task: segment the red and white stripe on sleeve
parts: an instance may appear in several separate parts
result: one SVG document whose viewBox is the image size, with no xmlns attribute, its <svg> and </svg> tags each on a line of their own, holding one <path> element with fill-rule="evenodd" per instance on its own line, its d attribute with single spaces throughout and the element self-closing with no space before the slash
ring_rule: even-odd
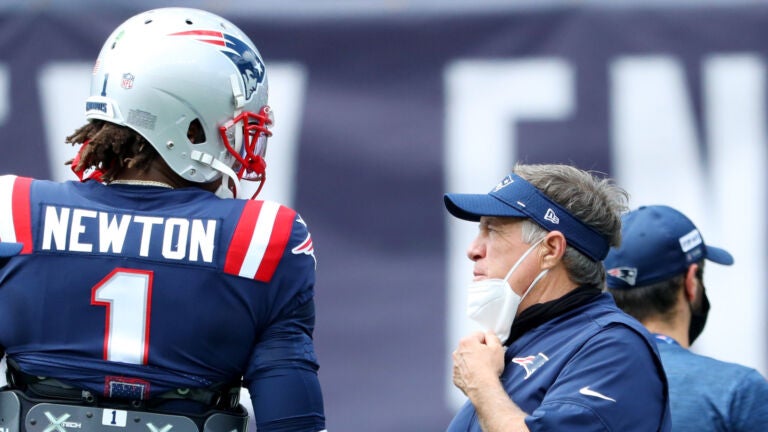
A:
<svg viewBox="0 0 768 432">
<path fill-rule="evenodd" d="M 225 272 L 243 277 L 255 279 L 262 282 L 269 282 L 273 276 L 282 257 L 289 240 L 296 215 L 294 210 L 271 201 L 248 201 L 243 209 L 227 253 L 224 268 Z"/>
<path fill-rule="evenodd" d="M 23 243 L 22 254 L 31 253 L 33 248 L 32 239 L 30 197 L 30 186 L 33 179 L 12 175 L 0 176 L 0 241 Z"/>
</svg>

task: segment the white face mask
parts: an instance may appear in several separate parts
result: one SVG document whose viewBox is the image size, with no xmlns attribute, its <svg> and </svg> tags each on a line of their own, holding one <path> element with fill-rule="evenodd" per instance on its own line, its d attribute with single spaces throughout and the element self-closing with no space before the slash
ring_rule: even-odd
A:
<svg viewBox="0 0 768 432">
<path fill-rule="evenodd" d="M 512 267 L 504 279 L 491 278 L 474 281 L 469 285 L 468 293 L 467 316 L 478 323 L 486 330 L 494 331 L 504 344 L 508 338 L 512 324 L 520 304 L 538 281 L 547 274 L 548 269 L 544 270 L 537 275 L 522 296 L 515 293 L 507 281 L 524 260 L 544 238 L 542 238 L 528 249 L 517 261 Z"/>
</svg>

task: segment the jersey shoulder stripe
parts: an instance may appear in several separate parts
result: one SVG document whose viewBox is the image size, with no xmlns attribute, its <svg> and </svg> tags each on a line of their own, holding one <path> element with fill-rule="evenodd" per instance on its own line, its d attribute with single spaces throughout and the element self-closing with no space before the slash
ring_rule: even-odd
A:
<svg viewBox="0 0 768 432">
<path fill-rule="evenodd" d="M 230 274 L 238 275 L 242 266 L 250 244 L 251 234 L 254 230 L 263 202 L 259 201 L 247 201 L 244 206 L 232 237 L 227 253 L 224 265 L 224 272 Z"/>
<path fill-rule="evenodd" d="M 290 238 L 294 221 L 296 217 L 295 211 L 272 201 L 247 201 L 241 214 L 228 249 L 224 265 L 224 272 L 242 277 L 254 279 L 265 283 L 271 280 L 283 255 Z"/>
<path fill-rule="evenodd" d="M 30 191 L 32 179 L 10 175 L 0 176 L 0 239 L 3 241 L 23 243 L 21 254 L 31 253 L 33 249 L 31 221 Z"/>
</svg>

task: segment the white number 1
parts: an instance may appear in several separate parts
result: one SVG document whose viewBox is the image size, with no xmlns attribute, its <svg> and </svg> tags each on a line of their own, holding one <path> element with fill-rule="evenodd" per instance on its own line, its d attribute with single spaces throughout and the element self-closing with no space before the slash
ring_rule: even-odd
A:
<svg viewBox="0 0 768 432">
<path fill-rule="evenodd" d="M 153 271 L 117 268 L 92 288 L 91 304 L 106 307 L 106 313 L 104 343 L 104 360 L 136 364 L 146 364 L 149 344 L 149 325 L 153 277 Z"/>
</svg>

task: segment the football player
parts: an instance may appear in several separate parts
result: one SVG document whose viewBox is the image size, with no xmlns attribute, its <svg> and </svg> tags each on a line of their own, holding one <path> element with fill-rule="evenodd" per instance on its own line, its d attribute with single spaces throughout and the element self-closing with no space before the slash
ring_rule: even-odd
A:
<svg viewBox="0 0 768 432">
<path fill-rule="evenodd" d="M 202 10 L 163 7 L 129 18 L 108 37 L 94 65 L 90 95 L 85 102 L 87 123 L 66 140 L 81 147 L 71 166 L 82 181 L 53 182 L 10 175 L 0 176 L 0 240 L 20 244 L 21 252 L 0 269 L 0 313 L 7 320 L 0 328 L 0 347 L 7 357 L 10 390 L 0 393 L 1 427 L 19 428 L 7 419 L 8 408 L 19 406 L 20 423 L 89 430 L 138 424 L 141 430 L 244 431 L 248 416 L 237 399 L 242 385 L 250 391 L 258 432 L 325 430 L 324 409 L 313 342 L 315 259 L 311 236 L 306 224 L 296 211 L 275 202 L 255 200 L 243 195 L 242 181 L 265 182 L 265 152 L 272 122 L 265 65 L 254 43 L 230 21 Z"/>
</svg>

